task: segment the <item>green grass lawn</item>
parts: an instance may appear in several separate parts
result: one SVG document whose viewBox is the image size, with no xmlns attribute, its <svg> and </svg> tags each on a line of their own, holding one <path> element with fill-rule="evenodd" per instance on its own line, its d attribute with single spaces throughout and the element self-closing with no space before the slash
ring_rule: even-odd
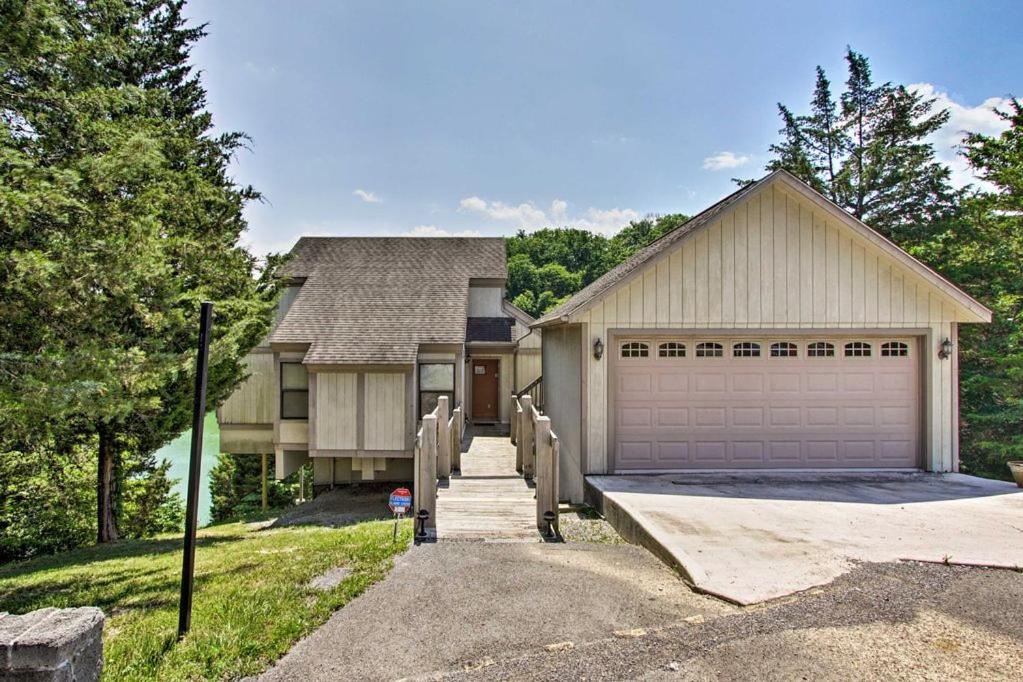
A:
<svg viewBox="0 0 1023 682">
<path fill-rule="evenodd" d="M 177 612 L 181 565 L 181 536 L 161 536 L 151 540 L 122 542 L 111 546 L 92 547 L 0 567 L 0 612 L 21 613 L 44 607 L 99 606 L 108 616 L 104 635 L 105 677 L 111 680 L 170 680 L 231 679 L 260 672 L 281 656 L 297 640 L 325 621 L 334 610 L 348 603 L 389 571 L 395 555 L 405 550 L 412 537 L 411 521 L 402 522 L 396 542 L 392 542 L 392 522 L 376 521 L 335 529 L 308 526 L 260 530 L 240 522 L 200 530 L 197 544 L 195 590 L 190 634 L 181 642 L 176 642 Z M 334 566 L 349 566 L 353 571 L 339 586 L 324 593 L 304 587 L 310 579 Z"/>
</svg>

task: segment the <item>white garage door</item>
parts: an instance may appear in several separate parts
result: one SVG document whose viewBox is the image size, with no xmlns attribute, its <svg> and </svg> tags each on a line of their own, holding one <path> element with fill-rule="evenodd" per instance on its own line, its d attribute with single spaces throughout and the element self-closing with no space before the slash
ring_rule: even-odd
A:
<svg viewBox="0 0 1023 682">
<path fill-rule="evenodd" d="M 911 338 L 748 338 L 636 337 L 617 341 L 613 383 L 613 466 L 616 471 L 769 468 L 919 467 L 920 404 L 918 344 Z"/>
</svg>

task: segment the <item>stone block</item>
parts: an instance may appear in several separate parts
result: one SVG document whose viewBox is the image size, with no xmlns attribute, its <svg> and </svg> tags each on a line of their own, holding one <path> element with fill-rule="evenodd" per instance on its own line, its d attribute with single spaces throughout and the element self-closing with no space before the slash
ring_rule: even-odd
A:
<svg viewBox="0 0 1023 682">
<path fill-rule="evenodd" d="M 46 608 L 23 615 L 0 614 L 0 682 L 11 680 L 68 681 L 84 682 L 98 680 L 102 666 L 102 633 L 104 617 L 100 609 L 92 607 L 65 609 Z"/>
</svg>

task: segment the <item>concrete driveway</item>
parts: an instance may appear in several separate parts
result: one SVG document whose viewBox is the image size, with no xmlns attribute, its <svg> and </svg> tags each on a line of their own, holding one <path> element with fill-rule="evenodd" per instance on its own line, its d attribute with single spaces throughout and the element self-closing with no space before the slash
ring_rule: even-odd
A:
<svg viewBox="0 0 1023 682">
<path fill-rule="evenodd" d="M 750 604 L 794 593 L 832 580 L 860 562 L 921 561 L 1014 568 L 1023 567 L 1023 491 L 1012 484 L 956 474 L 774 474 L 753 472 L 730 474 L 691 474 L 587 477 L 587 483 L 602 495 L 605 517 L 627 538 L 645 545 L 666 562 L 682 570 L 698 589 L 740 604 Z"/>
</svg>

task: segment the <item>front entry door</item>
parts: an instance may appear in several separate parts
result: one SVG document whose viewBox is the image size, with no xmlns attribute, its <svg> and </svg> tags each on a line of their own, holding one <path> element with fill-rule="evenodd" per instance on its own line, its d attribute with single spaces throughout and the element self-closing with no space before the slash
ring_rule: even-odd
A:
<svg viewBox="0 0 1023 682">
<path fill-rule="evenodd" d="M 472 364 L 472 417 L 474 421 L 486 421 L 495 422 L 498 418 L 498 406 L 499 382 L 498 373 L 499 361 L 495 359 L 473 359 Z"/>
</svg>

